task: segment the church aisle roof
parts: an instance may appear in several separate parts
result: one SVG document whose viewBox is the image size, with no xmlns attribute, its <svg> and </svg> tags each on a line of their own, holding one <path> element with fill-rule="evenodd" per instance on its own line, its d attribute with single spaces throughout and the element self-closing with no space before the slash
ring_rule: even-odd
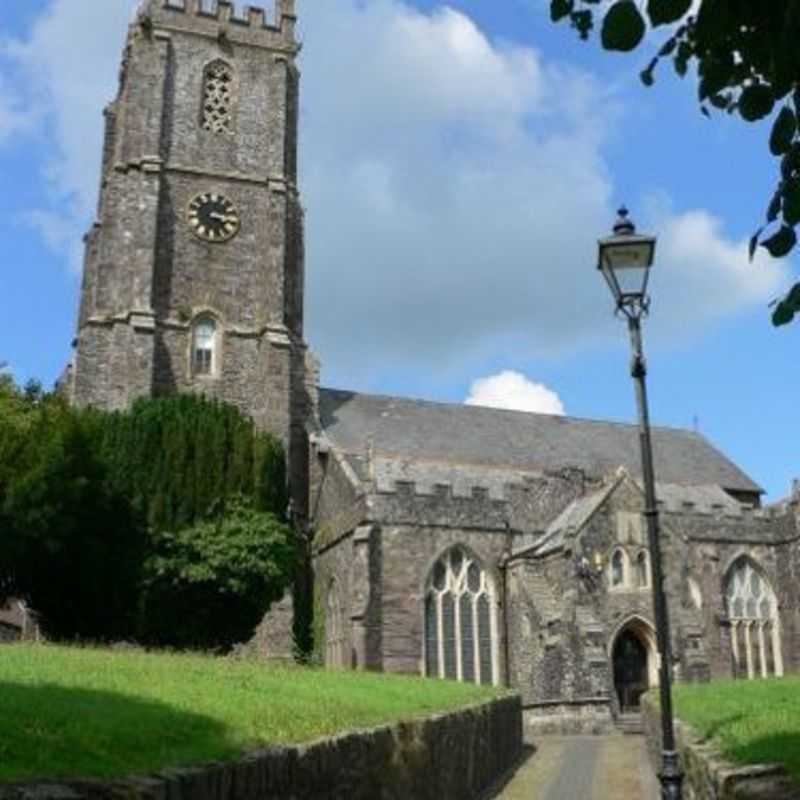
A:
<svg viewBox="0 0 800 800">
<path fill-rule="evenodd" d="M 335 447 L 349 454 L 441 463 L 528 472 L 573 468 L 581 469 L 594 476 L 606 475 L 622 466 L 635 476 L 641 475 L 638 426 L 619 423 L 366 394 L 330 389 L 320 389 L 320 416 L 322 428 Z M 717 485 L 728 490 L 761 493 L 761 488 L 730 460 L 699 434 L 689 430 L 655 427 L 652 431 L 656 475 L 659 482 L 682 485 Z"/>
</svg>

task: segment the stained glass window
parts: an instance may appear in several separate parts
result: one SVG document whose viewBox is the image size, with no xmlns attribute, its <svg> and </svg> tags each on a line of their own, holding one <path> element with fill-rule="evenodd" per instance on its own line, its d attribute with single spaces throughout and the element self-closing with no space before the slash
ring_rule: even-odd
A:
<svg viewBox="0 0 800 800">
<path fill-rule="evenodd" d="M 493 684 L 496 679 L 494 621 L 492 615 L 494 596 L 493 584 L 480 563 L 463 548 L 457 546 L 438 559 L 431 570 L 425 601 L 425 674 L 452 679 Z"/>
<path fill-rule="evenodd" d="M 728 574 L 725 591 L 725 601 L 730 623 L 730 638 L 735 674 L 752 678 L 757 676 L 783 675 L 780 627 L 776 597 L 767 579 L 749 559 L 743 557 L 735 562 Z"/>
</svg>

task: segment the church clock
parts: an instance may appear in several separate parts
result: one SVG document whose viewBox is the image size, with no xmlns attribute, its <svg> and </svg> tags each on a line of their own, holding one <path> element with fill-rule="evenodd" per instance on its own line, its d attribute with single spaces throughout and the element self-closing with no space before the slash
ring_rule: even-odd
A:
<svg viewBox="0 0 800 800">
<path fill-rule="evenodd" d="M 196 236 L 204 240 L 214 242 L 224 242 L 236 235 L 240 226 L 240 220 L 238 212 L 232 201 L 221 195 L 214 193 L 205 193 L 194 198 L 190 203 L 188 209 L 188 222 Z"/>
</svg>

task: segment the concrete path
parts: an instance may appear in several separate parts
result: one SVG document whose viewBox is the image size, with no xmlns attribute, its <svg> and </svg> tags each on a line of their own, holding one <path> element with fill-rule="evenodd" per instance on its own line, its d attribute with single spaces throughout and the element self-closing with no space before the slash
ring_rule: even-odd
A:
<svg viewBox="0 0 800 800">
<path fill-rule="evenodd" d="M 657 781 L 651 770 L 643 737 L 617 734 L 606 736 L 542 737 L 538 740 L 536 750 L 529 755 L 506 785 L 490 796 L 499 800 L 657 800 L 660 796 Z"/>
</svg>

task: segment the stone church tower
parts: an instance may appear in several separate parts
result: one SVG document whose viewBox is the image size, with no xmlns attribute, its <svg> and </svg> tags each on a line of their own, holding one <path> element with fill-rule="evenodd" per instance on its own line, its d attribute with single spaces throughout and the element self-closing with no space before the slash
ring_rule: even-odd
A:
<svg viewBox="0 0 800 800">
<path fill-rule="evenodd" d="M 303 215 L 297 187 L 298 74 L 294 0 L 277 0 L 273 19 L 253 7 L 240 17 L 228 1 L 209 5 L 201 0 L 144 0 L 126 42 L 118 96 L 107 108 L 98 220 L 86 238 L 86 254 L 71 391 L 75 404 L 110 409 L 126 408 L 136 397 L 176 391 L 202 392 L 234 404 L 253 417 L 259 427 L 278 434 L 290 448 L 294 469 L 304 469 L 304 422 L 307 411 L 306 348 L 303 338 Z"/>
</svg>

